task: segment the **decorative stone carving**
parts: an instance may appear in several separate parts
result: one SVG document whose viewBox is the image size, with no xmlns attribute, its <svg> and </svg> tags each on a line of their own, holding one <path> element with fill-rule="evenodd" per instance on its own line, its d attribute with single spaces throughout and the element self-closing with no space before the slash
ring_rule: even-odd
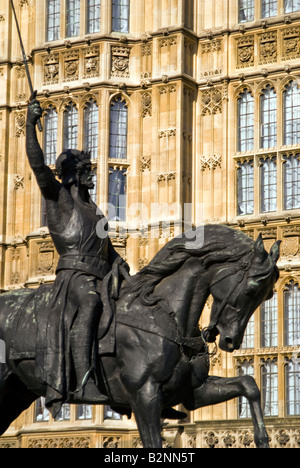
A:
<svg viewBox="0 0 300 468">
<path fill-rule="evenodd" d="M 39 276 L 44 276 L 53 275 L 54 273 L 54 246 L 52 242 L 44 242 L 40 244 L 39 243 L 39 248 L 37 268 L 36 275 Z"/>
<path fill-rule="evenodd" d="M 28 438 L 28 448 L 86 448 L 90 448 L 91 444 L 90 437 L 79 436 L 75 437 L 56 437 Z"/>
<path fill-rule="evenodd" d="M 254 35 L 247 35 L 249 36 L 244 36 L 237 39 L 237 68 L 241 68 L 250 67 L 254 65 Z"/>
<path fill-rule="evenodd" d="M 130 76 L 129 71 L 129 64 L 130 54 L 131 48 L 126 46 L 112 46 L 111 50 L 112 56 L 112 68 L 111 73 L 112 77 L 126 77 L 128 78 Z"/>
<path fill-rule="evenodd" d="M 23 65 L 19 65 L 15 67 L 16 71 L 17 80 L 18 79 L 22 79 L 26 77 L 26 73 L 25 66 Z"/>
<path fill-rule="evenodd" d="M 209 156 L 203 155 L 200 158 L 200 167 L 201 171 L 205 171 L 207 169 L 211 170 L 215 170 L 217 167 L 221 168 L 222 166 L 222 156 L 220 155 L 213 155 Z"/>
<path fill-rule="evenodd" d="M 260 36 L 260 60 L 259 64 L 263 64 L 272 63 L 277 61 L 277 32 L 275 31 L 270 31 L 272 32 L 267 32 L 261 35 Z"/>
<path fill-rule="evenodd" d="M 170 129 L 162 130 L 158 131 L 158 137 L 159 139 L 164 138 L 168 138 L 175 137 L 176 135 L 176 128 L 174 128 Z"/>
<path fill-rule="evenodd" d="M 59 79 L 59 54 L 57 53 L 49 53 L 44 59 L 44 85 L 49 85 L 58 83 Z"/>
<path fill-rule="evenodd" d="M 300 54 L 300 28 L 298 27 L 291 27 L 284 30 L 283 29 L 282 35 L 283 39 L 282 54 L 282 58 L 283 60 L 287 60 L 299 58 Z"/>
<path fill-rule="evenodd" d="M 23 112 L 20 112 L 16 113 L 15 119 L 16 127 L 16 137 L 18 138 L 24 135 L 25 135 L 26 117 L 26 113 L 22 111 Z"/>
<path fill-rule="evenodd" d="M 99 60 L 100 62 L 99 53 L 99 47 L 97 46 L 93 46 L 88 48 L 87 48 L 84 53 L 84 74 L 83 78 L 87 78 L 98 77 L 99 75 Z"/>
<path fill-rule="evenodd" d="M 104 437 L 103 442 L 103 448 L 108 448 L 106 449 L 113 448 L 121 448 L 120 441 L 121 443 L 121 439 L 120 437 L 116 437 L 112 436 L 110 437 Z"/>
<path fill-rule="evenodd" d="M 144 119 L 147 116 L 152 116 L 152 96 L 151 92 L 144 92 L 146 93 L 142 93 L 142 111 L 141 115 Z"/>
<path fill-rule="evenodd" d="M 143 157 L 141 158 L 140 167 L 140 172 L 144 172 L 152 170 L 151 169 L 151 157 Z"/>
<path fill-rule="evenodd" d="M 64 54 L 64 82 L 78 80 L 79 74 L 79 50 L 77 49 L 73 49 L 75 50 L 70 50 Z"/>
<path fill-rule="evenodd" d="M 173 37 L 165 37 L 159 40 L 159 45 L 161 48 L 170 46 L 178 44 L 177 43 L 177 37 L 175 36 L 171 36 Z"/>
<path fill-rule="evenodd" d="M 222 40 L 220 39 L 216 39 L 209 42 L 201 44 L 202 54 L 205 54 L 213 52 L 218 52 L 222 50 Z"/>
<path fill-rule="evenodd" d="M 24 189 L 24 177 L 17 174 L 14 177 L 14 182 L 13 180 L 15 190 Z"/>
<path fill-rule="evenodd" d="M 152 54 L 152 44 L 150 43 L 145 43 L 141 45 L 141 52 L 143 57 L 146 56 L 151 56 Z"/>
<path fill-rule="evenodd" d="M 213 90 L 208 90 L 202 91 L 202 96 L 201 101 L 202 107 L 202 111 L 201 115 L 203 116 L 208 115 L 214 115 L 220 113 L 222 113 L 222 98 L 223 98 L 221 89 L 211 89 Z"/>
</svg>

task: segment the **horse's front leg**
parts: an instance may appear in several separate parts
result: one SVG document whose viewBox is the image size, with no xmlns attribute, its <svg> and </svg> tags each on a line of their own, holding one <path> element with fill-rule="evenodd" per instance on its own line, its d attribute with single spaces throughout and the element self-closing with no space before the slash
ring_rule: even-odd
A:
<svg viewBox="0 0 300 468">
<path fill-rule="evenodd" d="M 265 427 L 260 400 L 261 397 L 259 389 L 254 379 L 250 376 L 240 376 L 242 377 L 231 378 L 209 377 L 205 383 L 202 386 L 195 389 L 193 394 L 194 398 L 193 405 L 192 403 L 193 408 L 186 406 L 188 410 L 192 410 L 206 406 L 214 405 L 220 403 L 239 397 L 245 397 L 249 402 L 254 428 L 254 437 L 257 448 L 269 448 L 269 438 Z"/>
<path fill-rule="evenodd" d="M 143 444 L 144 448 L 162 448 L 161 423 L 160 419 L 161 415 L 162 405 L 161 391 L 158 385 L 149 380 L 136 393 L 131 403 L 135 416 L 139 431 Z"/>
</svg>

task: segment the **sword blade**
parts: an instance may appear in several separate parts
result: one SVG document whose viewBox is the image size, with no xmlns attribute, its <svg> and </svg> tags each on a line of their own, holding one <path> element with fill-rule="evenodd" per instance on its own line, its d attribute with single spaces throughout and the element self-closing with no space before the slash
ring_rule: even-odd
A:
<svg viewBox="0 0 300 468">
<path fill-rule="evenodd" d="M 28 62 L 23 42 L 19 25 L 14 5 L 13 0 L 10 0 L 15 20 L 17 30 L 19 38 L 20 45 L 23 58 L 23 62 L 24 64 L 27 77 L 30 91 L 31 96 L 32 95 L 34 91 L 32 82 L 28 65 Z M 42 125 L 40 119 L 37 123 L 38 128 L 40 132 L 43 130 Z"/>
</svg>

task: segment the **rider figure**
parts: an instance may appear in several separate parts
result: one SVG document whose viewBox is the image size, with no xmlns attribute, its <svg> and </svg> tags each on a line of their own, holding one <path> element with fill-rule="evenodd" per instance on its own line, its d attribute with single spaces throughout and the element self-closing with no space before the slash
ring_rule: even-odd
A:
<svg viewBox="0 0 300 468">
<path fill-rule="evenodd" d="M 31 98 L 28 109 L 26 132 L 26 149 L 29 162 L 46 203 L 48 227 L 55 246 L 60 256 L 55 284 L 56 290 L 60 288 L 62 284 L 68 283 L 68 307 L 72 303 L 74 317 L 70 329 L 70 338 L 71 358 L 74 364 L 77 386 L 74 395 L 74 400 L 90 403 L 104 401 L 108 398 L 101 394 L 96 385 L 92 358 L 98 325 L 102 311 L 102 304 L 100 294 L 100 288 L 102 280 L 111 269 L 114 262 L 121 263 L 123 261 L 114 250 L 108 237 L 100 238 L 96 232 L 97 223 L 104 217 L 91 199 L 89 192 L 94 186 L 90 154 L 71 149 L 65 150 L 58 158 L 56 164 L 57 172 L 61 182 L 57 180 L 49 167 L 45 165 L 44 156 L 37 139 L 36 130 L 37 121 L 41 118 L 43 111 L 36 97 L 36 91 Z M 56 366 L 57 357 L 54 353 L 47 368 Z M 54 374 L 53 369 L 48 369 L 48 374 Z"/>
</svg>

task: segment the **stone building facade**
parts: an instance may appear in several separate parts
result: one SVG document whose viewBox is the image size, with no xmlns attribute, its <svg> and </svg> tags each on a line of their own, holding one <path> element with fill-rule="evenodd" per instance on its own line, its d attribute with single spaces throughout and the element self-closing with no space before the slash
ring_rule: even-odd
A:
<svg viewBox="0 0 300 468">
<path fill-rule="evenodd" d="M 145 266 L 165 243 L 181 232 L 182 228 L 207 223 L 224 223 L 241 230 L 254 239 L 261 233 L 267 249 L 277 240 L 283 240 L 280 262 L 280 276 L 273 301 L 263 305 L 249 325 L 243 347 L 232 355 L 218 352 L 211 361 L 211 373 L 218 376 L 254 375 L 262 391 L 266 421 L 273 447 L 300 447 L 300 282 L 300 1 L 294 0 L 14 0 L 35 89 L 45 111 L 43 119 L 44 132 L 39 137 L 48 163 L 53 169 L 57 155 L 66 147 L 72 146 L 91 151 L 97 182 L 93 197 L 102 210 L 111 211 L 111 237 L 116 248 L 130 264 L 133 274 Z M 0 289 L 35 288 L 54 279 L 57 255 L 47 231 L 42 199 L 25 155 L 25 120 L 29 90 L 11 9 L 7 0 L 0 1 Z M 138 447 L 140 442 L 134 421 L 119 417 L 108 408 L 65 407 L 58 420 L 53 421 L 43 406 L 43 401 L 38 401 L 16 421 L 0 440 L 0 447 Z M 194 411 L 181 425 L 169 424 L 164 430 L 165 445 L 181 447 L 253 447 L 253 439 L 249 411 L 243 400 Z M 203 319 L 206 323 L 211 303 L 209 299 Z"/>
</svg>

